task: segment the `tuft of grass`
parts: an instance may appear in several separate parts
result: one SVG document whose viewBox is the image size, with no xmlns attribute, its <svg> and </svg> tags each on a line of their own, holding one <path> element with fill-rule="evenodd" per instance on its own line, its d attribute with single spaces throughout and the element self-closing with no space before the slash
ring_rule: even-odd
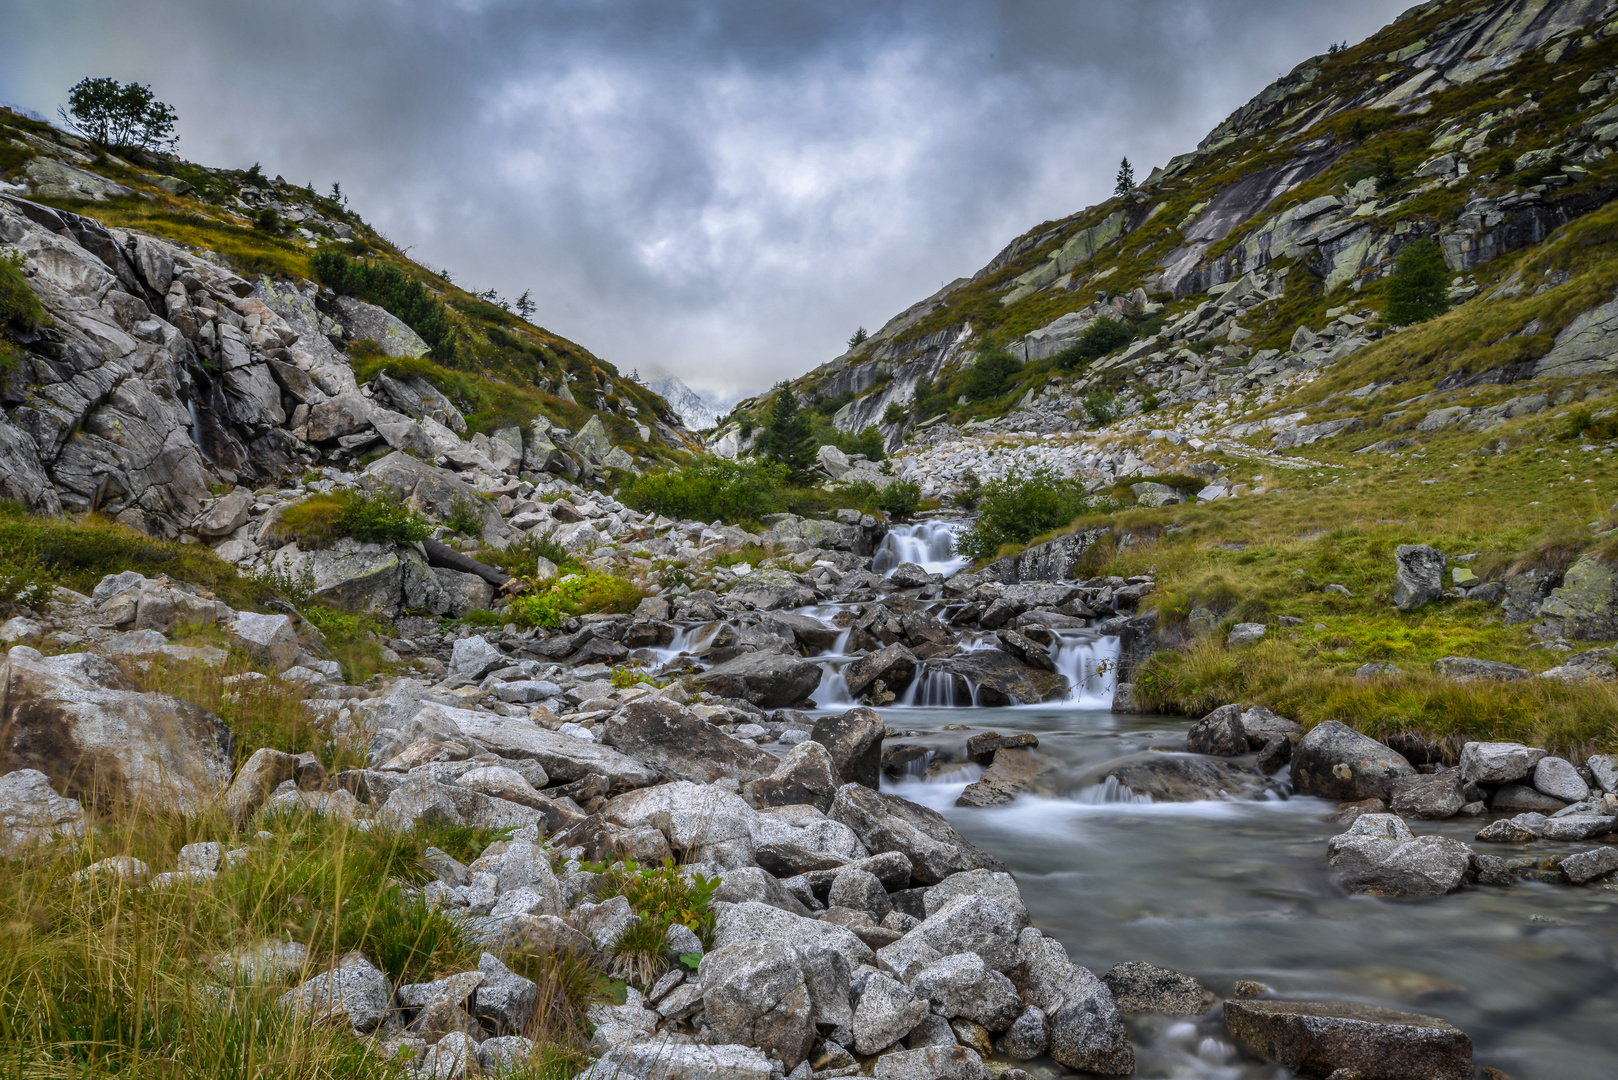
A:
<svg viewBox="0 0 1618 1080">
<path fill-rule="evenodd" d="M 634 610 L 642 598 L 641 590 L 630 581 L 597 571 L 589 571 L 582 574 L 569 574 L 542 585 L 538 590 L 511 600 L 506 613 L 518 626 L 536 626 L 554 629 L 565 619 L 575 615 L 596 612 L 627 613 Z"/>
<path fill-rule="evenodd" d="M 10 325 L 25 330 L 33 330 L 43 323 L 46 318 L 43 307 L 29 286 L 22 272 L 24 262 L 19 252 L 0 258 L 0 330 Z"/>
<path fill-rule="evenodd" d="M 315 546 L 328 546 L 338 539 L 347 537 L 362 541 L 395 543 L 405 545 L 419 542 L 431 535 L 431 527 L 423 517 L 387 494 L 346 489 L 338 492 L 312 495 L 280 512 L 279 532 L 282 536 Z"/>
</svg>

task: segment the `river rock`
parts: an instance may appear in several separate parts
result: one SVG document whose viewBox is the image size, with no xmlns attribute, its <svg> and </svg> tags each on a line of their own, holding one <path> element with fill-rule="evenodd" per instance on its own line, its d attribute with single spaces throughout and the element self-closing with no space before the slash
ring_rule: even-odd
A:
<svg viewBox="0 0 1618 1080">
<path fill-rule="evenodd" d="M 1010 970 L 1017 962 L 1019 929 L 1005 906 L 985 896 L 966 895 L 956 897 L 934 911 L 907 935 L 907 939 L 913 935 L 943 958 L 962 952 L 974 952 L 993 970 L 1003 972 Z"/>
<path fill-rule="evenodd" d="M 1490 823 L 1476 834 L 1475 839 L 1486 842 L 1523 843 L 1529 842 L 1542 836 L 1546 819 L 1544 815 L 1534 812 L 1529 812 L 1507 819 L 1500 819 Z"/>
<path fill-rule="evenodd" d="M 1531 811 L 1551 814 L 1563 809 L 1567 804 L 1563 801 L 1549 796 L 1526 784 L 1510 783 L 1503 785 L 1496 790 L 1490 800 L 1491 809 L 1497 812 Z"/>
<path fill-rule="evenodd" d="M 770 1080 L 780 1065 L 771 1062 L 760 1049 L 737 1044 L 707 1045 L 680 1042 L 672 1038 L 665 1037 L 614 1046 L 574 1080 Z"/>
<path fill-rule="evenodd" d="M 1618 758 L 1613 755 L 1600 754 L 1592 755 L 1587 759 L 1586 764 L 1602 791 L 1611 794 L 1618 794 Z"/>
<path fill-rule="evenodd" d="M 786 570 L 767 567 L 755 570 L 742 578 L 728 593 L 730 599 L 748 604 L 761 612 L 803 607 L 814 602 L 816 598 L 815 590 L 796 575 Z"/>
<path fill-rule="evenodd" d="M 1572 884 L 1584 884 L 1618 871 L 1618 849 L 1610 847 L 1602 847 L 1581 852 L 1567 857 L 1560 863 L 1560 868 Z"/>
<path fill-rule="evenodd" d="M 924 898 L 924 914 L 930 916 L 958 897 L 965 896 L 984 896 L 996 901 L 1008 914 L 1016 931 L 1020 933 L 1029 923 L 1027 910 L 1016 883 L 1010 874 L 983 869 L 966 871 L 952 875 L 926 890 Z"/>
<path fill-rule="evenodd" d="M 1427 545 L 1400 545 L 1395 551 L 1395 573 L 1394 604 L 1400 611 L 1412 611 L 1442 596 L 1444 571 L 1448 562 L 1445 554 Z"/>
<path fill-rule="evenodd" d="M 770 942 L 756 941 L 730 945 L 710 951 L 702 958 L 698 972 L 703 988 L 704 1018 L 714 1041 L 761 1047 L 766 1055 L 778 1057 L 786 1071 L 796 1068 L 811 1048 L 815 1035 L 810 997 L 800 962 L 794 950 L 776 948 Z"/>
<path fill-rule="evenodd" d="M 611 798 L 601 812 L 606 821 L 623 829 L 654 828 L 663 834 L 671 848 L 685 853 L 694 860 L 710 862 L 725 868 L 754 865 L 756 811 L 737 795 L 719 787 L 679 781 L 636 790 Z"/>
<path fill-rule="evenodd" d="M 857 699 L 862 697 L 878 679 L 891 690 L 896 692 L 908 686 L 916 672 L 917 658 L 904 644 L 894 643 L 844 666 L 843 673 L 850 695 Z"/>
<path fill-rule="evenodd" d="M 887 1054 L 877 1060 L 873 1073 L 875 1080 L 988 1080 L 989 1073 L 980 1056 L 974 1049 L 958 1046 L 931 1046 Z"/>
<path fill-rule="evenodd" d="M 1470 1080 L 1473 1076 L 1472 1047 L 1468 1036 L 1441 1019 L 1358 1003 L 1249 1000 L 1226 1001 L 1225 1030 L 1248 1052 L 1261 1059 L 1321 1080 L 1342 1069 L 1343 1075 L 1357 1074 L 1371 1080 Z"/>
<path fill-rule="evenodd" d="M 987 706 L 1042 702 L 1065 696 L 1070 688 L 1066 677 L 1056 673 L 1028 666 L 1009 654 L 996 649 L 980 649 L 929 662 L 929 668 L 963 677 L 979 686 L 978 703 Z"/>
<path fill-rule="evenodd" d="M 508 719 L 477 711 L 457 709 L 430 703 L 421 708 L 413 721 L 418 724 L 446 725 L 457 734 L 473 740 L 501 758 L 539 761 L 552 784 L 568 784 L 594 774 L 606 778 L 614 791 L 644 787 L 658 782 L 662 777 L 657 768 L 635 760 L 612 748 L 554 732 L 523 719 Z"/>
<path fill-rule="evenodd" d="M 58 836 L 82 836 L 85 828 L 84 813 L 78 801 L 60 796 L 50 786 L 49 777 L 36 769 L 20 769 L 0 777 L 0 858 L 11 858 L 23 855 L 28 848 L 45 843 Z"/>
<path fill-rule="evenodd" d="M 996 1043 L 997 1052 L 1018 1061 L 1028 1061 L 1048 1052 L 1050 1035 L 1048 1019 L 1038 1006 L 1028 1005 Z"/>
<path fill-rule="evenodd" d="M 1465 844 L 1443 836 L 1414 837 L 1399 817 L 1389 814 L 1369 814 L 1359 817 L 1347 832 L 1329 840 L 1328 849 L 1339 885 L 1348 892 L 1390 897 L 1442 895 L 1459 888 L 1472 861 L 1471 849 Z"/>
<path fill-rule="evenodd" d="M 850 827 L 871 853 L 898 852 L 910 860 L 914 880 L 924 884 L 936 884 L 952 874 L 971 869 L 1005 870 L 1002 863 L 962 838 L 941 814 L 896 796 L 881 794 L 861 785 L 849 783 L 838 790 L 827 816 Z"/>
<path fill-rule="evenodd" d="M 715 948 L 753 941 L 770 941 L 777 947 L 796 951 L 801 955 L 808 951 L 832 950 L 841 955 L 850 971 L 875 962 L 875 953 L 854 934 L 844 927 L 801 916 L 758 902 L 718 905 L 713 939 Z"/>
<path fill-rule="evenodd" d="M 1246 709 L 1241 715 L 1241 722 L 1250 749 L 1257 750 L 1268 744 L 1273 737 L 1280 735 L 1292 740 L 1300 739 L 1304 733 L 1301 725 L 1276 713 L 1265 706 L 1257 705 Z"/>
<path fill-rule="evenodd" d="M 604 723 L 606 741 L 629 757 L 653 763 L 670 776 L 701 783 L 712 783 L 725 777 L 747 783 L 773 772 L 778 761 L 751 741 L 731 737 L 674 702 L 658 697 L 646 697 L 631 703 Z"/>
<path fill-rule="evenodd" d="M 1024 997 L 1045 1012 L 1050 1026 L 1050 1054 L 1061 1066 L 1109 1075 L 1130 1075 L 1134 1070 L 1134 1055 L 1120 1016 L 1109 990 L 1091 971 L 1072 963 L 1062 945 L 1031 927 L 1022 931 L 1018 939 L 1017 965 L 1012 975 Z"/>
<path fill-rule="evenodd" d="M 67 654 L 48 658 L 29 646 L 13 646 L 0 670 L 0 773 L 32 768 L 51 778 L 52 786 L 69 797 L 116 803 L 135 802 L 193 813 L 212 802 L 230 780 L 233 740 L 229 729 L 218 717 L 193 703 L 164 694 L 139 692 L 114 662 L 87 653 Z"/>
<path fill-rule="evenodd" d="M 1343 801 L 1356 801 L 1369 798 L 1389 798 L 1396 779 L 1416 774 L 1406 759 L 1382 744 L 1336 721 L 1325 721 L 1307 733 L 1294 749 L 1291 766 L 1294 787 L 1298 794 Z"/>
<path fill-rule="evenodd" d="M 853 1013 L 854 1050 L 861 1055 L 875 1054 L 899 1041 L 927 1017 L 929 1010 L 927 999 L 916 996 L 904 985 L 882 972 L 868 977 Z"/>
<path fill-rule="evenodd" d="M 294 1012 L 306 1021 L 333 1020 L 345 1023 L 354 1031 L 362 1033 L 374 1030 L 386 1021 L 392 1010 L 393 990 L 386 975 L 356 952 L 342 957 L 334 969 L 316 976 L 281 996 L 281 1007 Z"/>
<path fill-rule="evenodd" d="M 1134 795 L 1146 797 L 1155 802 L 1238 801 L 1261 798 L 1275 789 L 1274 783 L 1253 770 L 1242 768 L 1217 758 L 1198 755 L 1148 752 L 1124 757 L 1090 771 L 1085 777 L 1099 784 L 1111 780 Z"/>
<path fill-rule="evenodd" d="M 832 755 L 820 742 L 807 740 L 798 744 L 782 759 L 770 775 L 749 783 L 745 789 L 748 799 L 756 806 L 812 805 L 822 812 L 828 811 L 841 782 Z"/>
<path fill-rule="evenodd" d="M 779 652 L 760 650 L 735 657 L 698 675 L 695 680 L 699 687 L 726 697 L 742 698 L 764 709 L 773 709 L 795 706 L 807 699 L 819 684 L 821 675 L 819 667 L 800 657 Z"/>
<path fill-rule="evenodd" d="M 837 774 L 844 783 L 857 783 L 875 790 L 879 787 L 881 767 L 882 745 L 885 727 L 882 717 L 874 709 L 859 707 L 843 713 L 819 718 L 814 724 L 810 739 L 829 750 Z"/>
<path fill-rule="evenodd" d="M 977 953 L 958 953 L 946 956 L 916 974 L 909 986 L 916 994 L 931 1001 L 934 1012 L 947 1018 L 965 1017 L 981 1025 L 990 1032 L 1004 1032 L 1022 1012 L 1023 1004 L 1012 982 L 1001 972 L 989 969 Z"/>
<path fill-rule="evenodd" d="M 1099 977 L 1107 987 L 1119 1012 L 1124 1015 L 1148 1013 L 1170 1016 L 1202 1016 L 1218 1002 L 1218 997 L 1189 975 L 1137 961 L 1118 963 Z"/>
<path fill-rule="evenodd" d="M 1528 777 L 1540 759 L 1546 756 L 1546 751 L 1511 742 L 1468 742 L 1463 747 L 1459 761 L 1463 779 L 1472 783 L 1499 784 L 1520 781 Z"/>
<path fill-rule="evenodd" d="M 1214 710 L 1192 725 L 1187 735 L 1187 746 L 1192 753 L 1228 757 L 1247 753 L 1249 748 L 1247 735 L 1243 724 L 1241 705 L 1228 704 Z"/>
<path fill-rule="evenodd" d="M 1612 814 L 1582 812 L 1555 814 L 1544 821 L 1542 835 L 1548 839 L 1562 841 L 1578 841 L 1605 835 L 1614 831 L 1616 822 Z"/>
<path fill-rule="evenodd" d="M 1533 774 L 1533 787 L 1542 793 L 1569 803 L 1582 801 L 1590 796 L 1590 789 L 1573 765 L 1562 757 L 1546 756 L 1536 763 Z"/>
<path fill-rule="evenodd" d="M 1038 778 L 1055 767 L 1056 763 L 1036 750 L 1025 747 L 1001 749 L 995 753 L 993 762 L 979 779 L 968 785 L 956 801 L 957 806 L 989 806 L 1009 804 L 1019 795 L 1032 789 Z"/>
<path fill-rule="evenodd" d="M 1460 769 L 1450 769 L 1442 772 L 1402 777 L 1393 784 L 1391 804 L 1393 811 L 1401 816 L 1428 819 L 1445 819 L 1456 815 L 1466 802 Z"/>
</svg>

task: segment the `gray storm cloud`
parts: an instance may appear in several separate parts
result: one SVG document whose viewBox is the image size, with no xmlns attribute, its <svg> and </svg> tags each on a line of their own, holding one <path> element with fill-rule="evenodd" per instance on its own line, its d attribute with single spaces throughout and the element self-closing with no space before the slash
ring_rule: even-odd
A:
<svg viewBox="0 0 1618 1080">
<path fill-rule="evenodd" d="M 874 326 L 951 278 L 974 271 L 1017 233 L 1107 197 L 1120 156 L 1146 169 L 1192 147 L 1208 129 L 1277 76 L 1335 41 L 1363 39 L 1407 5 L 1391 0 L 1105 0 L 1004 3 L 673 3 L 298 0 L 291 3 L 0 1 L 0 98 L 49 114 L 84 74 L 145 81 L 179 110 L 182 153 L 203 163 L 264 169 L 323 189 L 338 179 L 359 212 L 422 263 L 451 270 L 458 283 L 513 295 L 532 288 L 541 322 L 627 370 L 674 373 L 695 387 L 724 391 L 762 387 L 834 357 L 856 325 Z"/>
</svg>

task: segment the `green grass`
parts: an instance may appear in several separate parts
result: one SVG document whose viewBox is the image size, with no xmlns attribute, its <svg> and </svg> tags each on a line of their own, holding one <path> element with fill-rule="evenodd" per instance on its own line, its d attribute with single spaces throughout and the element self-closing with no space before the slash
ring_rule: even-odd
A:
<svg viewBox="0 0 1618 1080">
<path fill-rule="evenodd" d="M 370 542 L 388 542 L 407 545 L 425 540 L 432 532 L 427 520 L 386 493 L 372 493 L 346 489 L 341 491 L 312 495 L 280 512 L 278 531 L 283 538 L 295 539 L 308 546 L 327 547 L 341 537 Z"/>
<path fill-rule="evenodd" d="M 642 598 L 640 589 L 627 580 L 597 571 L 589 571 L 582 574 L 571 574 L 537 586 L 534 590 L 511 601 L 507 608 L 508 616 L 520 626 L 536 626 L 554 629 L 571 616 L 596 612 L 627 613 L 634 610 Z"/>
</svg>

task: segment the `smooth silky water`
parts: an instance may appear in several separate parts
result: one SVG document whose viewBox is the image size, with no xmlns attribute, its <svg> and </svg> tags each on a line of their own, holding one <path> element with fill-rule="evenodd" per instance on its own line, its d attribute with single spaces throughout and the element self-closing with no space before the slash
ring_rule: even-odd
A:
<svg viewBox="0 0 1618 1080">
<path fill-rule="evenodd" d="M 1344 998 L 1440 1016 L 1470 1034 L 1480 1065 L 1493 1065 L 1522 1080 L 1613 1080 L 1618 1069 L 1618 891 L 1523 883 L 1507 888 L 1476 888 L 1428 901 L 1394 901 L 1342 896 L 1329 882 L 1325 842 L 1345 828 L 1327 820 L 1335 804 L 1304 798 L 1241 803 L 1143 804 L 1093 781 L 1108 760 L 1181 742 L 1190 722 L 1179 718 L 1130 716 L 1064 705 L 999 708 L 885 708 L 887 726 L 908 733 L 895 740 L 964 754 L 965 739 L 978 731 L 1034 732 L 1061 767 L 1041 780 L 1042 792 L 996 808 L 955 807 L 955 798 L 983 770 L 969 765 L 935 779 L 884 780 L 884 789 L 940 811 L 968 838 L 1006 863 L 1018 881 L 1035 925 L 1062 941 L 1076 960 L 1100 973 L 1118 961 L 1141 960 L 1191 973 L 1224 997 L 1239 979 L 1259 980 L 1281 998 Z M 1254 1078 L 1288 1076 L 1276 1067 L 1244 1064 L 1227 1039 L 1217 1012 L 1199 1022 L 1130 1021 L 1143 1077 Z M 1412 822 L 1418 834 L 1439 833 L 1470 842 L 1478 822 Z M 946 725 L 964 723 L 971 731 L 944 731 Z"/>
</svg>

